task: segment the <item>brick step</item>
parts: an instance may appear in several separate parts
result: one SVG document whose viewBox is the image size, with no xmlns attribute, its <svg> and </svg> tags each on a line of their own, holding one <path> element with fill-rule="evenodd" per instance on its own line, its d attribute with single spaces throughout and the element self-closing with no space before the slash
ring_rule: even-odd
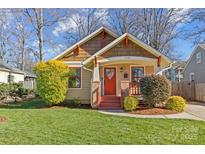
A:
<svg viewBox="0 0 205 154">
<path fill-rule="evenodd" d="M 121 103 L 121 100 L 101 100 L 100 103 Z"/>
<path fill-rule="evenodd" d="M 120 101 L 121 99 L 121 97 L 119 96 L 102 96 L 101 99 L 101 101 L 112 101 L 110 100 Z"/>
<path fill-rule="evenodd" d="M 112 103 L 100 103 L 100 105 L 98 106 L 103 107 L 121 107 L 121 103 L 119 102 L 116 102 Z"/>
</svg>

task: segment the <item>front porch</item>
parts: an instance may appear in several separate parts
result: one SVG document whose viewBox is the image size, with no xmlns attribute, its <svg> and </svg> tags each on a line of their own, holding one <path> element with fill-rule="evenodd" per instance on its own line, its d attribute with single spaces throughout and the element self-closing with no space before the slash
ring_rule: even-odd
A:
<svg viewBox="0 0 205 154">
<path fill-rule="evenodd" d="M 140 100 L 141 99 L 139 83 L 139 81 L 142 77 L 156 73 L 158 69 L 157 64 L 157 59 L 148 58 L 144 58 L 144 60 L 142 57 L 137 59 L 133 57 L 122 57 L 120 60 L 118 56 L 118 59 L 113 58 L 105 61 L 106 60 L 99 60 L 97 64 L 94 69 L 93 76 L 94 74 L 93 80 L 94 78 L 92 93 L 92 102 L 94 106 L 92 107 L 96 107 L 102 109 L 119 109 L 123 108 L 123 101 L 125 96 L 138 96 Z"/>
</svg>

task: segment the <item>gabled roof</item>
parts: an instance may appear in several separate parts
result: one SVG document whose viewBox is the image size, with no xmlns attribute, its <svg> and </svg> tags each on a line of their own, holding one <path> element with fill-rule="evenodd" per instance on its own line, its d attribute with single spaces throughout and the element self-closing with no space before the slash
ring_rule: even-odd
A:
<svg viewBox="0 0 205 154">
<path fill-rule="evenodd" d="M 53 58 L 53 60 L 55 60 L 62 57 L 66 54 L 67 54 L 73 50 L 78 46 L 76 45 L 81 45 L 85 43 L 86 42 L 100 33 L 104 30 L 105 32 L 109 34 L 115 38 L 116 38 L 119 36 L 107 28 L 106 27 L 102 27 L 100 28 L 84 38 L 70 47 L 60 54 Z"/>
<path fill-rule="evenodd" d="M 188 58 L 190 59 L 188 59 L 183 71 L 185 71 L 185 70 L 190 62 L 194 54 L 197 50 L 198 47 L 200 47 L 204 50 L 202 51 L 205 51 L 205 44 L 199 44 L 197 45 L 196 45 L 192 52 L 191 56 Z"/>
<path fill-rule="evenodd" d="M 93 59 L 94 59 L 94 57 L 99 55 L 102 54 L 116 45 L 124 39 L 125 39 L 125 38 L 127 35 L 129 39 L 138 45 L 145 49 L 149 52 L 156 56 L 162 56 L 166 61 L 171 62 L 173 61 L 166 56 L 161 53 L 150 46 L 141 41 L 132 35 L 128 33 L 126 33 L 124 34 L 118 38 L 116 39 L 112 42 L 94 54 L 83 62 L 83 64 L 85 64 L 89 62 Z"/>
</svg>

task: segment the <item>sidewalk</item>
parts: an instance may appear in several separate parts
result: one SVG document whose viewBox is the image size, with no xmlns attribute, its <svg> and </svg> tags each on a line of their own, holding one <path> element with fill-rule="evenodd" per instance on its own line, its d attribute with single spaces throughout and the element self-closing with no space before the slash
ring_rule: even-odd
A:
<svg viewBox="0 0 205 154">
<path fill-rule="evenodd" d="M 111 115 L 124 116 L 128 117 L 143 118 L 153 118 L 176 119 L 186 119 L 197 120 L 201 120 L 205 121 L 205 106 L 196 104 L 187 104 L 187 106 L 185 110 L 185 112 L 175 114 L 161 115 L 142 115 L 132 114 L 128 113 L 123 110 L 99 110 L 100 113 Z"/>
</svg>

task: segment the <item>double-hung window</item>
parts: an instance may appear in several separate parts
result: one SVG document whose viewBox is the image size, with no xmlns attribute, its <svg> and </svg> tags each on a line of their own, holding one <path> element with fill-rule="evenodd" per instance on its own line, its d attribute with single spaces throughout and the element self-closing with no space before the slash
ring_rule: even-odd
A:
<svg viewBox="0 0 205 154">
<path fill-rule="evenodd" d="M 131 67 L 131 82 L 139 82 L 139 81 L 144 75 L 144 68 L 142 67 Z"/>
<path fill-rule="evenodd" d="M 197 64 L 201 63 L 201 59 L 202 55 L 201 57 L 201 52 L 198 52 L 196 55 L 196 62 Z"/>
<path fill-rule="evenodd" d="M 81 67 L 78 67 L 74 68 L 70 68 L 70 73 L 68 81 L 68 88 L 81 88 L 81 83 L 82 85 L 81 80 Z"/>
</svg>

